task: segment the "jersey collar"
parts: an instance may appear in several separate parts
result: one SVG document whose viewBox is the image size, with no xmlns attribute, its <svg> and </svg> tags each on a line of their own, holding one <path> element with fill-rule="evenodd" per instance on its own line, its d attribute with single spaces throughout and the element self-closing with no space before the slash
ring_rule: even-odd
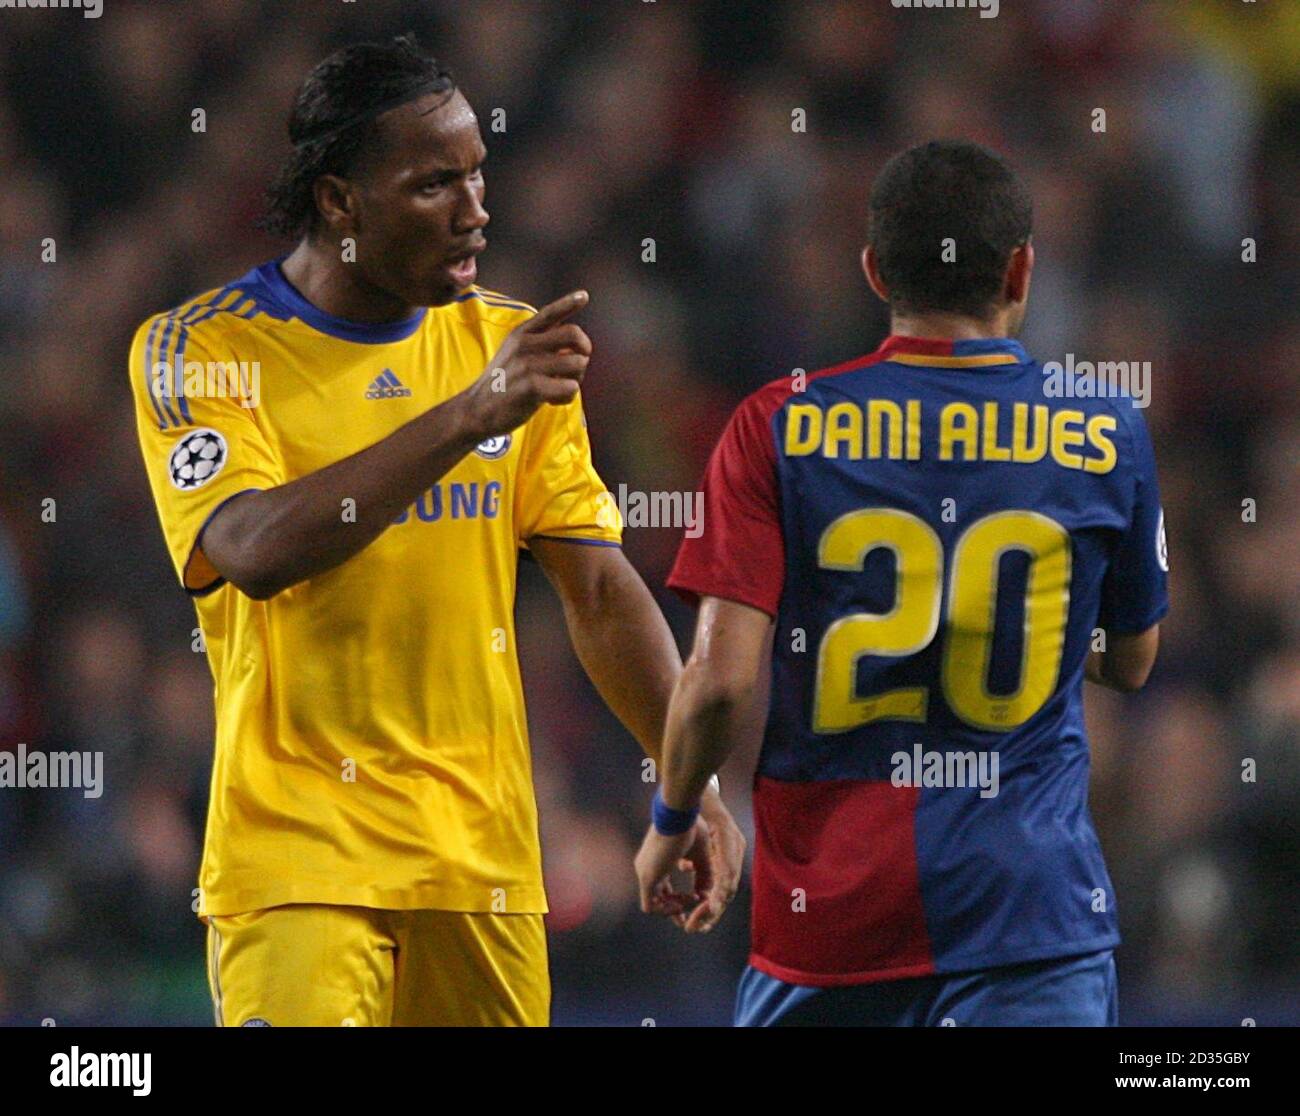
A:
<svg viewBox="0 0 1300 1116">
<path fill-rule="evenodd" d="M 1006 338 L 986 338 L 963 340 L 918 338 L 907 336 L 891 335 L 882 343 L 875 355 L 891 362 L 923 367 L 942 368 L 983 368 L 1028 363 L 1030 358 L 1018 341 Z"/>
<path fill-rule="evenodd" d="M 283 256 L 261 266 L 258 270 L 267 289 L 284 308 L 316 330 L 342 340 L 372 344 L 391 343 L 409 338 L 419 327 L 427 311 L 427 307 L 420 307 L 416 313 L 404 320 L 381 323 L 360 323 L 334 316 L 312 304 L 287 280 L 281 267 Z"/>
</svg>

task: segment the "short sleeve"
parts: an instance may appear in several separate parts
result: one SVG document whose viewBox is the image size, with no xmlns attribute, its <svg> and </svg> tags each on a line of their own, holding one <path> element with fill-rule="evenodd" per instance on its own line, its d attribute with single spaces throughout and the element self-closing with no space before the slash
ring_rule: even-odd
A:
<svg viewBox="0 0 1300 1116">
<path fill-rule="evenodd" d="M 1099 623 L 1103 629 L 1120 634 L 1131 634 L 1145 631 L 1159 621 L 1168 611 L 1167 573 L 1168 563 L 1164 515 L 1160 501 L 1153 448 L 1146 425 L 1139 411 L 1132 409 L 1128 429 L 1131 435 L 1134 470 L 1134 499 L 1130 520 L 1113 553 L 1102 587 Z"/>
<path fill-rule="evenodd" d="M 617 505 L 594 468 L 580 394 L 565 405 L 544 405 L 526 422 L 516 490 L 516 521 L 520 540 L 526 544 L 530 538 L 541 537 L 594 545 L 620 546 L 622 522 Z"/>
<path fill-rule="evenodd" d="M 685 536 L 667 584 L 692 604 L 702 596 L 714 596 L 753 606 L 775 617 L 777 613 L 785 579 L 785 555 L 771 418 L 788 391 L 773 392 L 770 387 L 752 395 L 736 409 L 713 452 L 703 479 L 703 522 L 697 537 Z"/>
<path fill-rule="evenodd" d="M 240 373 L 235 353 L 213 351 L 216 344 L 205 344 L 188 334 L 183 317 L 159 315 L 146 322 L 136 333 L 130 353 L 130 377 L 140 444 L 150 485 L 170 555 L 183 587 L 193 595 L 203 595 L 225 583 L 202 553 L 201 534 L 216 512 L 228 501 L 248 491 L 269 489 L 284 483 L 282 469 L 257 422 L 250 404 L 256 403 L 256 381 L 249 372 Z"/>
</svg>

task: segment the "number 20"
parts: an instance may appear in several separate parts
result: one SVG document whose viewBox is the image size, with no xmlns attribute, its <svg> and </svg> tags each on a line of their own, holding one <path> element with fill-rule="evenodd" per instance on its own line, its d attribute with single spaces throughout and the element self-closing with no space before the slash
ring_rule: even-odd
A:
<svg viewBox="0 0 1300 1116">
<path fill-rule="evenodd" d="M 941 678 L 945 699 L 956 716 L 978 729 L 1004 732 L 1023 724 L 1044 705 L 1056 687 L 1064 645 L 1072 561 L 1069 533 L 1056 521 L 1032 511 L 1004 511 L 979 519 L 960 536 L 953 550 Z M 926 687 L 901 688 L 859 697 L 855 685 L 857 661 L 865 655 L 903 657 L 929 646 L 939 628 L 944 560 L 942 544 L 935 530 L 917 516 L 897 509 L 866 508 L 843 515 L 827 526 L 818 543 L 818 565 L 824 569 L 860 572 L 869 554 L 881 546 L 894 552 L 896 563 L 896 600 L 888 613 L 852 613 L 831 624 L 819 645 L 812 729 L 819 734 L 847 732 L 876 720 L 926 721 L 929 693 Z M 1000 558 L 1012 550 L 1029 555 L 1022 658 L 1016 691 L 1005 695 L 990 694 L 986 681 L 992 654 Z"/>
</svg>

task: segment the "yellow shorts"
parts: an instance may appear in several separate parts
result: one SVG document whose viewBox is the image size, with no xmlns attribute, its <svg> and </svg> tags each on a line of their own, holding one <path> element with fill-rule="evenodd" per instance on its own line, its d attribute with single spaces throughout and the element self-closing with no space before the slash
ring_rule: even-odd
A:
<svg viewBox="0 0 1300 1116">
<path fill-rule="evenodd" d="M 401 911 L 330 905 L 288 905 L 240 914 L 208 917 L 208 976 L 218 1026 L 545 1026 L 549 1023 L 550 985 L 542 914 L 502 914 L 420 910 Z"/>
</svg>

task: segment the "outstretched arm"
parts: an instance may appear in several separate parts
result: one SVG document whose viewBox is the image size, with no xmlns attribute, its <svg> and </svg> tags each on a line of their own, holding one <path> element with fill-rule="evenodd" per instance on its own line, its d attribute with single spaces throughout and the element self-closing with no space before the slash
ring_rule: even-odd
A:
<svg viewBox="0 0 1300 1116">
<path fill-rule="evenodd" d="M 661 781 L 664 776 L 661 743 L 674 688 L 683 670 L 674 638 L 654 598 L 620 548 L 534 538 L 528 544 L 562 600 L 575 652 L 602 698 L 657 765 Z M 705 788 L 714 769 L 704 774 L 700 790 L 702 826 L 692 828 L 678 858 L 691 861 L 694 869 L 696 893 L 705 893 L 697 911 L 678 921 L 692 932 L 711 927 L 737 892 L 746 843 L 716 789 Z M 680 917 L 680 908 L 665 913 Z"/>
<path fill-rule="evenodd" d="M 700 604 L 694 648 L 675 689 L 669 709 L 662 764 L 660 798 L 670 823 L 674 815 L 687 816 L 699 806 L 710 775 L 727 759 L 752 724 L 752 709 L 767 670 L 772 619 L 767 613 L 747 605 L 705 595 Z M 677 904 L 668 878 L 680 858 L 686 834 L 665 833 L 652 824 L 636 859 L 643 911 L 669 913 Z M 721 915 L 720 910 L 703 928 L 708 929 Z"/>
<path fill-rule="evenodd" d="M 653 596 L 619 547 L 534 537 L 528 547 L 561 598 L 574 651 L 604 701 L 650 757 L 659 763 L 668 701 L 681 670 L 681 660 L 674 638 Z"/>
</svg>

